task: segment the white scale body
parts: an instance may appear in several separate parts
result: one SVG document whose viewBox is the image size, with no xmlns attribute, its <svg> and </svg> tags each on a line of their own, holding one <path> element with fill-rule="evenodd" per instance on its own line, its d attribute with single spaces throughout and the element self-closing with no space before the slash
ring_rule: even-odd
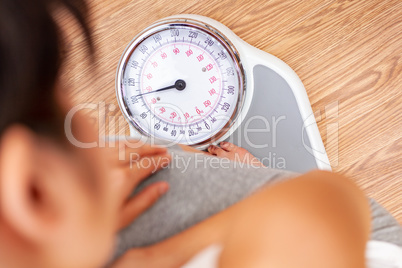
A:
<svg viewBox="0 0 402 268">
<path fill-rule="evenodd" d="M 304 172 L 314 169 L 331 170 L 329 162 L 305 88 L 297 75 L 286 63 L 274 56 L 249 45 L 221 23 L 207 17 L 196 15 L 182 14 L 162 19 L 145 30 L 132 40 L 124 52 L 117 69 L 116 82 L 116 92 L 120 107 L 130 125 L 131 136 L 137 139 L 148 140 L 152 137 L 173 142 L 187 143 L 199 149 L 205 149 L 210 143 L 217 144 L 221 141 L 227 140 L 246 149 L 268 166 L 298 172 Z M 155 42 L 161 45 L 146 51 L 139 52 L 143 40 L 150 37 L 149 32 L 157 32 L 161 25 L 166 29 L 167 25 L 184 25 L 188 28 L 195 25 L 212 32 L 217 39 L 224 40 L 234 53 L 232 61 L 213 61 L 217 53 L 209 55 L 196 42 L 189 44 L 185 55 L 181 46 L 180 35 L 171 45 L 168 39 L 164 44 L 164 35 L 153 37 Z M 180 63 L 192 57 L 194 64 L 174 64 L 168 60 L 173 57 L 181 57 Z M 236 62 L 239 70 L 230 76 L 223 72 Z M 183 134 L 196 131 L 197 136 L 179 138 L 178 132 L 182 129 Z M 137 57 L 140 67 L 138 73 L 129 67 Z M 180 76 L 180 72 L 198 73 L 190 79 Z M 214 64 L 200 68 L 201 61 L 208 58 Z M 176 84 L 168 89 L 162 88 L 181 81 L 186 81 L 185 86 Z M 143 123 L 141 116 L 155 119 L 150 123 Z M 141 59 L 138 55 L 143 54 L 148 58 L 142 66 Z M 130 88 L 128 77 L 137 75 Z M 230 89 L 236 87 L 236 95 L 228 94 Z M 180 108 L 168 104 L 180 101 Z M 218 121 L 210 121 L 215 111 Z M 219 121 L 224 114 L 228 114 L 226 121 Z M 190 87 L 195 95 L 191 97 Z M 156 88 L 163 91 L 155 92 Z M 197 134 L 196 126 L 200 130 Z M 167 55 L 163 52 L 170 51 Z"/>
</svg>

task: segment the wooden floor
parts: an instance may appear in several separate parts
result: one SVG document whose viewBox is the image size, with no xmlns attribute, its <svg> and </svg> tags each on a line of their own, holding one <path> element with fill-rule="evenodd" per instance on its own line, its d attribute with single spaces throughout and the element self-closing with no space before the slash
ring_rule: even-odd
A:
<svg viewBox="0 0 402 268">
<path fill-rule="evenodd" d="M 68 43 L 66 50 L 73 51 L 64 72 L 65 84 L 69 86 L 71 95 L 76 103 L 90 102 L 94 103 L 105 102 L 106 113 L 90 112 L 95 124 L 100 120 L 101 129 L 106 125 L 106 132 L 126 133 L 127 126 L 124 120 L 110 127 L 112 117 L 121 117 L 115 97 L 114 82 L 116 67 L 124 48 L 137 33 L 154 21 L 170 15 L 185 13 L 205 15 L 222 22 L 248 43 L 283 60 L 295 70 L 305 85 L 333 170 L 347 175 L 363 189 L 367 195 L 376 199 L 383 205 L 402 223 L 402 32 L 402 0 L 323 1 L 313 0 L 257 0 L 251 1 L 241 0 L 177 0 L 173 1 L 149 0 L 91 0 L 91 14 L 98 54 L 97 70 L 86 59 L 83 41 L 75 25 L 67 15 L 61 14 L 60 19 L 65 27 Z"/>
</svg>

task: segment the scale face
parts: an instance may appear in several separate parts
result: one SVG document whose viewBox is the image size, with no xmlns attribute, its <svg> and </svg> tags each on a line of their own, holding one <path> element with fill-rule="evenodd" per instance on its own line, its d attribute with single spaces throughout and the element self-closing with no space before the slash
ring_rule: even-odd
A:
<svg viewBox="0 0 402 268">
<path fill-rule="evenodd" d="M 189 22 L 177 21 L 166 21 L 155 25 L 147 29 L 131 42 L 124 54 L 118 69 L 117 89 L 120 105 L 133 128 L 142 134 L 178 143 L 200 146 L 208 145 L 222 137 L 232 126 L 242 108 L 244 92 L 244 73 L 236 52 L 231 44 L 216 30 L 211 29 L 196 21 Z"/>
<path fill-rule="evenodd" d="M 317 168 L 330 169 L 329 163 L 304 86 L 294 71 L 281 60 L 246 43 L 224 25 L 212 19 L 197 15 L 182 14 L 170 17 L 158 21 L 138 34 L 129 44 L 125 50 L 118 65 L 116 77 L 116 94 L 121 110 L 129 123 L 132 137 L 150 142 L 154 138 L 171 144 L 182 143 L 202 149 L 226 139 L 246 149 L 261 160 L 268 157 L 269 163 L 262 163 L 268 166 L 302 172 Z"/>
</svg>

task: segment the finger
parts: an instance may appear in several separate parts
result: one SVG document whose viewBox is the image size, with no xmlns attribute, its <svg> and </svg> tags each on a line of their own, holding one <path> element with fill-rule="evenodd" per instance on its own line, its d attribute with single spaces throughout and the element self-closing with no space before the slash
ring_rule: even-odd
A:
<svg viewBox="0 0 402 268">
<path fill-rule="evenodd" d="M 236 152 L 239 147 L 233 144 L 234 143 L 226 142 L 222 142 L 219 144 L 222 149 L 228 152 Z"/>
<path fill-rule="evenodd" d="M 220 157 L 227 157 L 228 153 L 221 148 L 218 147 L 214 145 L 210 145 L 208 148 L 208 152 L 213 155 Z"/>
<path fill-rule="evenodd" d="M 165 154 L 151 157 L 145 157 L 140 160 L 132 165 L 132 167 L 127 167 L 125 171 L 125 176 L 126 176 L 124 185 L 122 189 L 122 195 L 124 198 L 130 194 L 137 186 L 141 182 L 152 174 L 158 171 L 163 168 L 167 167 L 171 160 L 171 154 Z"/>
<path fill-rule="evenodd" d="M 130 154 L 137 154 L 141 157 L 146 156 L 151 156 L 151 155 L 167 153 L 167 149 L 166 147 L 148 144 L 144 144 L 140 146 L 138 146 L 135 144 L 123 144 L 118 147 L 122 150 L 124 150 L 126 156 L 129 158 Z"/>
<path fill-rule="evenodd" d="M 134 175 L 135 176 L 137 180 L 142 181 L 143 179 L 156 172 L 163 168 L 167 167 L 170 162 L 172 158 L 170 154 L 165 154 L 161 155 L 158 155 L 149 157 L 145 157 L 141 158 L 138 162 L 134 163 L 133 164 L 131 169 L 132 171 L 132 175 Z"/>
<path fill-rule="evenodd" d="M 138 194 L 126 202 L 122 209 L 119 220 L 118 228 L 120 229 L 125 227 L 129 224 L 141 214 L 146 210 L 152 206 L 158 199 L 168 191 L 169 187 L 168 183 L 164 182 L 158 182 L 152 184 L 148 186 Z"/>
</svg>

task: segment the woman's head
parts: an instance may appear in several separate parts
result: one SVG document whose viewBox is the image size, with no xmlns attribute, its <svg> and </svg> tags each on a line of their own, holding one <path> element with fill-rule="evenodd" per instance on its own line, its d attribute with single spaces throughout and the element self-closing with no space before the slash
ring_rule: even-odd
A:
<svg viewBox="0 0 402 268">
<path fill-rule="evenodd" d="M 89 53 L 93 52 L 90 33 L 86 18 L 88 11 L 84 0 L 0 0 L 0 196 L 0 267 L 93 267 L 102 263 L 108 256 L 113 240 L 115 204 L 111 201 L 103 156 L 97 149 L 83 149 L 74 147 L 67 142 L 63 134 L 63 112 L 56 100 L 55 90 L 58 85 L 59 70 L 63 62 L 63 40 L 60 28 L 54 18 L 54 12 L 61 9 L 69 11 L 71 18 L 78 22 L 88 43 Z M 80 138 L 88 141 L 95 136 L 92 129 L 88 127 L 83 117 L 76 116 L 73 123 L 73 133 Z"/>
<path fill-rule="evenodd" d="M 1 0 L 0 5 L 0 25 L 1 29 L 0 48 L 0 133 L 9 125 L 18 122 L 28 126 L 38 131 L 50 131 L 61 123 L 56 118 L 54 100 L 54 89 L 57 81 L 62 60 L 63 41 L 60 28 L 55 21 L 53 14 L 60 9 L 67 9 L 74 19 L 78 21 L 85 36 L 91 54 L 93 51 L 90 33 L 86 19 L 87 13 L 87 8 L 84 0 L 38 0 L 34 1 L 22 0 Z"/>
</svg>

